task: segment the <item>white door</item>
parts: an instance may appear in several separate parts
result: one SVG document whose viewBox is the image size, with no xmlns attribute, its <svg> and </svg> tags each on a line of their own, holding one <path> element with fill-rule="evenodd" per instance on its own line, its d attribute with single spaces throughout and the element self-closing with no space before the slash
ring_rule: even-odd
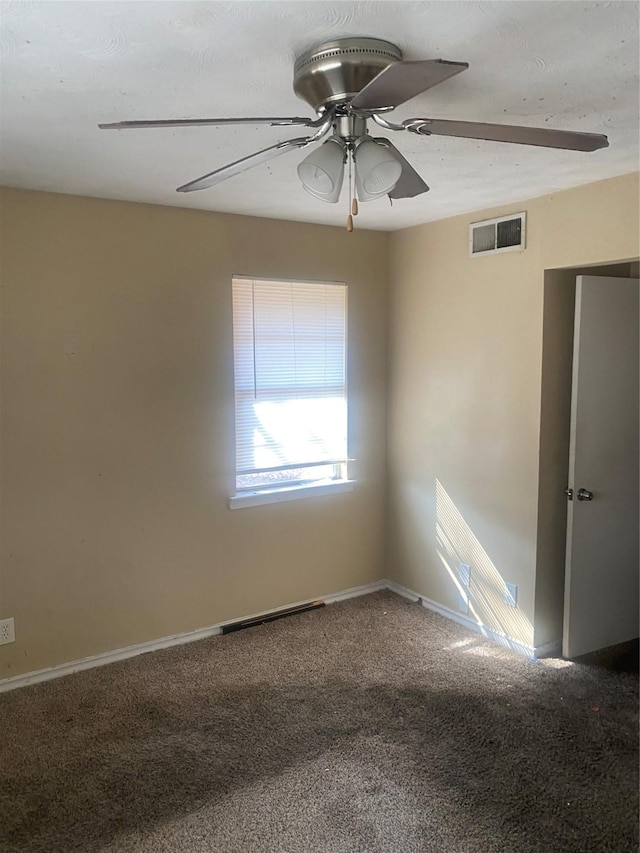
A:
<svg viewBox="0 0 640 853">
<path fill-rule="evenodd" d="M 639 521 L 639 280 L 579 275 L 577 279 L 574 344 L 569 474 L 569 488 L 574 493 L 568 501 L 568 512 L 563 641 L 563 656 L 570 658 L 638 638 Z"/>
</svg>

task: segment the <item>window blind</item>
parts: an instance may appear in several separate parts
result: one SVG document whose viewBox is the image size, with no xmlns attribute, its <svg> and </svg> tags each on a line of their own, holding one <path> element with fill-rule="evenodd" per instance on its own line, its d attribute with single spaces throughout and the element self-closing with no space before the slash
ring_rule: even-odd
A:
<svg viewBox="0 0 640 853">
<path fill-rule="evenodd" d="M 233 278 L 233 309 L 236 433 L 236 469 L 238 475 L 341 462 L 347 459 L 346 352 L 346 284 L 304 283 Z"/>
</svg>

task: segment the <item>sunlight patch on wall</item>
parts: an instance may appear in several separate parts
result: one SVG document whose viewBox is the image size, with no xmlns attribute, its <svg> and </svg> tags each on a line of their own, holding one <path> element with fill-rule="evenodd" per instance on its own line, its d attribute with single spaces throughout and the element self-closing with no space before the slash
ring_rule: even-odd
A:
<svg viewBox="0 0 640 853">
<path fill-rule="evenodd" d="M 510 606 L 505 602 L 506 584 L 505 579 L 488 555 L 440 481 L 436 479 L 436 544 L 439 557 L 449 577 L 468 606 L 468 614 L 477 624 L 528 646 L 533 645 L 533 626 L 518 606 Z M 459 575 L 460 563 L 471 566 L 469 587 L 461 585 Z"/>
</svg>

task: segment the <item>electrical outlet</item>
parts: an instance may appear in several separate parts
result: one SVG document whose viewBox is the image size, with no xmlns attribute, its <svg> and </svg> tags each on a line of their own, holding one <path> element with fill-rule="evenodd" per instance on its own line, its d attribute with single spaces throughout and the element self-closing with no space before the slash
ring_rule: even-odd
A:
<svg viewBox="0 0 640 853">
<path fill-rule="evenodd" d="M 467 589 L 470 588 L 470 579 L 471 566 L 468 564 L 460 562 L 459 567 L 459 576 L 460 584 Z"/>
<path fill-rule="evenodd" d="M 11 643 L 15 642 L 15 634 L 14 619 L 11 618 L 0 620 L 0 645 Z"/>
<path fill-rule="evenodd" d="M 504 600 L 507 605 L 511 607 L 517 607 L 517 597 L 518 589 L 517 585 L 511 583 L 505 582 Z"/>
</svg>

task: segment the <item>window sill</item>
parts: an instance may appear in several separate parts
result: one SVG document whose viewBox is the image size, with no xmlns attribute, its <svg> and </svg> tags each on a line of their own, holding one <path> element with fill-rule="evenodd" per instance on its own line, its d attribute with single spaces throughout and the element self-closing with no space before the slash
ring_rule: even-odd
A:
<svg viewBox="0 0 640 853">
<path fill-rule="evenodd" d="M 233 496 L 229 500 L 229 508 L 233 510 L 265 504 L 285 502 L 343 492 L 353 491 L 355 487 L 355 480 L 337 480 L 327 483 L 302 486 L 293 486 L 268 490 L 258 490 L 250 491 Z"/>
</svg>

